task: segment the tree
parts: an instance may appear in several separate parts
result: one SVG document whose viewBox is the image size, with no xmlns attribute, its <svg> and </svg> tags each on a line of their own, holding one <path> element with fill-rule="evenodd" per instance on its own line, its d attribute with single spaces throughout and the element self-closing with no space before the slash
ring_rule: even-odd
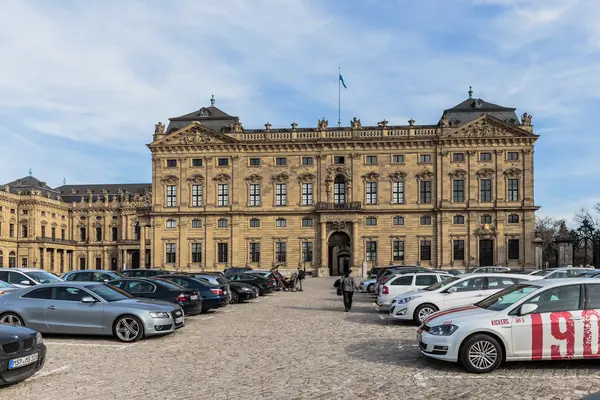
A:
<svg viewBox="0 0 600 400">
<path fill-rule="evenodd" d="M 544 266 L 547 261 L 551 267 L 557 265 L 557 247 L 554 242 L 554 239 L 558 233 L 561 223 L 561 221 L 551 217 L 542 217 L 536 216 L 536 234 L 543 240 L 542 249 L 542 262 Z"/>
<path fill-rule="evenodd" d="M 586 208 L 582 208 L 579 212 L 575 214 L 573 220 L 579 224 L 583 224 L 585 220 L 589 221 L 589 222 L 593 227 L 598 228 L 600 227 L 600 203 L 597 203 L 594 207 L 594 211 L 590 211 L 590 210 Z"/>
</svg>

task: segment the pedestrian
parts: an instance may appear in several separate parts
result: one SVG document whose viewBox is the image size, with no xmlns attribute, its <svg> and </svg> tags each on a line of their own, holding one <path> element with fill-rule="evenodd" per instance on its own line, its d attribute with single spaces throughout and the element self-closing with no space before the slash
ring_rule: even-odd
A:
<svg viewBox="0 0 600 400">
<path fill-rule="evenodd" d="M 298 291 L 303 291 L 303 281 L 305 278 L 305 271 L 298 267 L 297 272 L 297 276 L 299 288 Z"/>
<path fill-rule="evenodd" d="M 352 275 L 352 270 L 348 270 L 344 275 L 341 281 L 340 285 L 342 292 L 344 303 L 346 313 L 351 310 L 352 306 L 352 302 L 354 290 L 359 290 L 359 288 L 356 284 Z"/>
</svg>

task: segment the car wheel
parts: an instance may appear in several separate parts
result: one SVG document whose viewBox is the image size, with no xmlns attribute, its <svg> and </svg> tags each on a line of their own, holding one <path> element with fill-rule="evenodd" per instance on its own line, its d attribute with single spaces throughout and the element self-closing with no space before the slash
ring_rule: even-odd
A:
<svg viewBox="0 0 600 400">
<path fill-rule="evenodd" d="M 230 304 L 237 304 L 239 301 L 239 297 L 237 292 L 233 291 L 231 291 Z"/>
<path fill-rule="evenodd" d="M 144 335 L 144 330 L 143 325 L 140 320 L 136 317 L 130 315 L 126 315 L 120 317 L 116 320 L 114 325 L 113 332 L 115 336 L 119 341 L 126 342 L 134 342 L 140 340 Z"/>
<path fill-rule="evenodd" d="M 6 324 L 20 326 L 25 326 L 24 322 L 20 316 L 14 313 L 7 312 L 9 313 L 0 314 L 0 323 L 2 324 Z"/>
<path fill-rule="evenodd" d="M 425 304 L 421 305 L 415 310 L 413 320 L 414 318 L 415 323 L 420 324 L 428 317 L 432 314 L 438 311 L 438 308 L 431 304 Z"/>
<path fill-rule="evenodd" d="M 503 351 L 502 347 L 494 337 L 484 334 L 477 334 L 468 338 L 463 344 L 460 349 L 459 358 L 462 364 L 469 372 L 478 373 L 487 373 L 496 369 L 503 362 Z"/>
<path fill-rule="evenodd" d="M 372 293 L 374 293 L 375 289 L 375 284 L 371 283 L 373 284 L 369 284 L 367 288 L 367 292 Z"/>
</svg>

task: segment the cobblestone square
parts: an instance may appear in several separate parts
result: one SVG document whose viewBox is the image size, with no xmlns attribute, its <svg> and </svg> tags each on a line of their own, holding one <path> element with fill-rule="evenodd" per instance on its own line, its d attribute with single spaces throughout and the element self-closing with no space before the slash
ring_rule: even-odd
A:
<svg viewBox="0 0 600 400">
<path fill-rule="evenodd" d="M 47 336 L 48 360 L 43 370 L 27 381 L 0 390 L 5 399 L 206 399 L 369 399 L 386 398 L 429 399 L 580 399 L 587 394 L 600 390 L 599 366 L 597 361 L 542 363 L 511 363 L 489 375 L 467 374 L 460 366 L 429 360 L 419 354 L 415 338 L 415 326 L 390 321 L 386 315 L 376 312 L 371 296 L 356 293 L 352 312 L 344 313 L 342 302 L 332 287 L 334 278 L 306 279 L 304 292 L 279 292 L 248 303 L 227 307 L 214 313 L 189 318 L 184 328 L 169 336 L 145 340 L 129 345 L 103 338 Z"/>
</svg>

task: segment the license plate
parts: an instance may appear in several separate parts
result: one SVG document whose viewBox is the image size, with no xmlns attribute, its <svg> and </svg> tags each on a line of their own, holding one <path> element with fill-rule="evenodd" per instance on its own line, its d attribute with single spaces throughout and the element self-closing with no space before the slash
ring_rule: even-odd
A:
<svg viewBox="0 0 600 400">
<path fill-rule="evenodd" d="M 37 361 L 38 359 L 38 353 L 35 353 L 28 356 L 10 360 L 9 363 L 8 369 L 13 369 L 22 367 L 33 363 Z"/>
<path fill-rule="evenodd" d="M 178 324 L 183 323 L 184 321 L 184 317 L 179 317 L 175 319 L 175 323 Z"/>
<path fill-rule="evenodd" d="M 193 300 L 197 300 L 198 298 L 198 296 L 197 295 L 194 295 L 190 296 L 190 299 Z"/>
</svg>

